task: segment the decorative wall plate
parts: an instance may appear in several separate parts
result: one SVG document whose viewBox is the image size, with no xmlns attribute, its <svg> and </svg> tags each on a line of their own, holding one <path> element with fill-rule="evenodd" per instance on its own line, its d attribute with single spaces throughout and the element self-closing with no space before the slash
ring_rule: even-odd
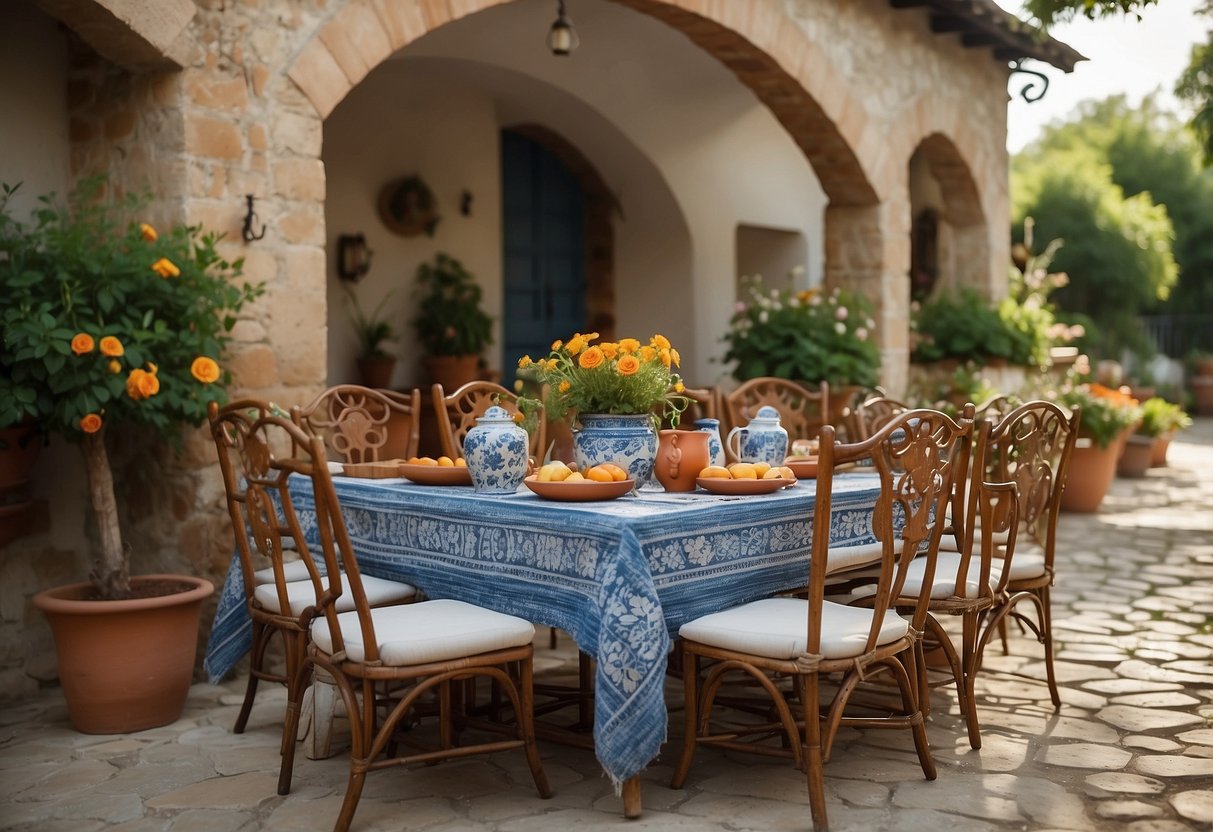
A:
<svg viewBox="0 0 1213 832">
<path fill-rule="evenodd" d="M 431 237 L 440 219 L 435 196 L 419 175 L 413 175 L 389 181 L 380 191 L 377 206 L 380 219 L 389 230 L 402 236 L 414 236 L 424 233 Z"/>
</svg>

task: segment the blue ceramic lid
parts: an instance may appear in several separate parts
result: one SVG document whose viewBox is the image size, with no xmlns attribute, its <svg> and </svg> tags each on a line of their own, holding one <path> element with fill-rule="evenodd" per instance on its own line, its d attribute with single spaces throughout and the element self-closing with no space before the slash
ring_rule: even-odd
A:
<svg viewBox="0 0 1213 832">
<path fill-rule="evenodd" d="M 780 419 L 779 411 L 774 407 L 770 406 L 761 406 L 751 421 L 767 421 L 778 422 Z"/>
<path fill-rule="evenodd" d="M 484 414 L 476 420 L 478 424 L 486 423 L 499 422 L 503 421 L 513 423 L 513 419 L 509 412 L 502 407 L 494 405 L 486 410 Z"/>
</svg>

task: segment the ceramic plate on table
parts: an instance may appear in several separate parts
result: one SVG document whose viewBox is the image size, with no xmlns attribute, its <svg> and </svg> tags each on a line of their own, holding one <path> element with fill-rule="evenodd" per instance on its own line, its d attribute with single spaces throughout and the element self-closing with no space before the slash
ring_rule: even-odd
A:
<svg viewBox="0 0 1213 832">
<path fill-rule="evenodd" d="M 699 486 L 710 493 L 724 495 L 752 495 L 772 493 L 778 490 L 795 485 L 796 481 L 783 478 L 761 479 L 738 479 L 708 478 L 700 477 L 695 480 Z"/>
<path fill-rule="evenodd" d="M 355 478 L 377 479 L 399 477 L 400 459 L 384 460 L 375 462 L 361 463 L 344 463 L 344 476 Z"/>
<path fill-rule="evenodd" d="M 811 479 L 816 477 L 818 465 L 818 458 L 815 456 L 788 456 L 784 461 L 784 465 L 792 470 L 798 479 Z"/>
<path fill-rule="evenodd" d="M 399 463 L 398 468 L 399 475 L 419 484 L 448 486 L 453 485 L 472 486 L 472 479 L 469 470 L 463 466 L 442 466 L 411 463 Z"/>
<path fill-rule="evenodd" d="M 539 482 L 536 475 L 530 475 L 523 482 L 532 491 L 544 499 L 559 501 L 590 501 L 615 499 L 632 491 L 636 481 L 630 478 L 622 481 L 600 482 L 586 480 L 570 482 Z"/>
</svg>

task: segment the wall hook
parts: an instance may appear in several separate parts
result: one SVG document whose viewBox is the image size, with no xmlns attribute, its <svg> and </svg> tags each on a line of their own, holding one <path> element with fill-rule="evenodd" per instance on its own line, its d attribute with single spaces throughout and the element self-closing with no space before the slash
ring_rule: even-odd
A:
<svg viewBox="0 0 1213 832">
<path fill-rule="evenodd" d="M 254 224 L 258 219 L 254 209 L 254 195 L 246 194 L 247 207 L 247 211 L 243 222 L 242 233 L 243 240 L 248 243 L 262 239 L 265 235 L 267 229 L 263 224 L 259 233 L 254 232 Z"/>
</svg>

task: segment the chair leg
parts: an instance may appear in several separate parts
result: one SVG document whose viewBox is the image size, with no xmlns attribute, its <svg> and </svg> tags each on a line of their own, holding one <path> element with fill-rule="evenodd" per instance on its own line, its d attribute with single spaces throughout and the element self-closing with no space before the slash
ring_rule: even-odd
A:
<svg viewBox="0 0 1213 832">
<path fill-rule="evenodd" d="M 288 737 L 293 738 L 297 734 L 303 693 L 303 681 L 311 667 L 311 660 L 305 656 L 294 674 L 288 681 L 288 698 L 286 712 L 284 719 L 278 794 L 283 795 L 289 794 L 293 772 L 293 764 L 297 744 L 293 741 L 287 742 Z"/>
<path fill-rule="evenodd" d="M 685 782 L 696 749 L 698 697 L 697 685 L 698 677 L 697 659 L 689 650 L 683 649 L 681 658 L 684 687 L 684 744 L 680 759 L 670 784 L 672 789 L 681 789 Z"/>
<path fill-rule="evenodd" d="M 956 680 L 962 696 L 960 704 L 964 710 L 970 745 L 974 750 L 982 748 L 982 743 L 975 699 L 975 682 L 980 655 L 977 648 L 978 628 L 977 612 L 968 612 L 963 615 L 962 628 L 962 646 L 960 659 L 961 669 L 961 677 Z"/>
<path fill-rule="evenodd" d="M 916 686 L 913 680 L 915 673 L 914 665 L 915 661 L 914 651 L 905 651 L 897 657 L 905 661 L 889 661 L 888 665 L 898 683 L 904 708 L 910 724 L 917 754 L 926 780 L 933 780 L 937 779 L 937 769 L 931 752 L 921 705 L 916 698 Z"/>
<path fill-rule="evenodd" d="M 804 731 L 804 743 L 803 756 L 813 828 L 819 832 L 827 832 L 829 827 L 824 782 L 824 765 L 821 738 L 819 692 L 819 678 L 814 672 L 804 676 L 804 688 L 802 700 Z"/>
<path fill-rule="evenodd" d="M 557 627 L 549 627 L 549 649 L 556 649 L 557 645 Z"/>
<path fill-rule="evenodd" d="M 254 701 L 263 666 L 265 652 L 268 644 L 269 638 L 266 625 L 254 622 L 252 646 L 250 652 L 250 664 L 249 675 L 244 700 L 233 729 L 233 733 L 240 734 L 244 732 Z"/>
<path fill-rule="evenodd" d="M 1053 704 L 1055 708 L 1060 708 L 1061 702 L 1055 675 L 1054 662 L 1054 648 L 1051 623 L 1051 609 L 1050 586 L 1043 586 L 1036 592 L 1040 601 L 1039 607 L 1041 626 L 1040 637 L 1044 647 L 1044 653 L 1048 686 Z"/>
<path fill-rule="evenodd" d="M 527 759 L 538 794 L 543 799 L 549 799 L 553 793 L 541 764 L 535 737 L 534 726 L 533 662 L 530 657 L 520 663 L 518 689 L 520 700 L 517 720 Z"/>
</svg>

